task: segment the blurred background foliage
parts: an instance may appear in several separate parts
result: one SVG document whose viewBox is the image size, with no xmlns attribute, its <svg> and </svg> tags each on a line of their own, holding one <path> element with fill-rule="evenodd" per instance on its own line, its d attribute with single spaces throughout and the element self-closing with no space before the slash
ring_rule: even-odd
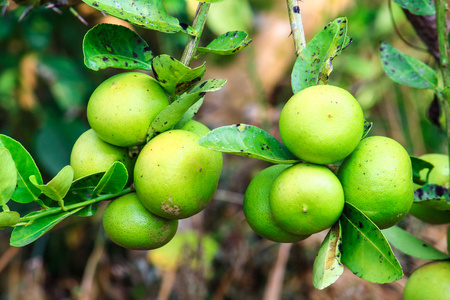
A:
<svg viewBox="0 0 450 300">
<path fill-rule="evenodd" d="M 101 224 L 102 205 L 98 214 L 88 220 L 70 219 L 36 242 L 21 249 L 9 247 L 9 230 L 0 231 L 0 299 L 307 299 L 401 299 L 405 279 L 386 285 L 371 284 L 356 277 L 347 270 L 335 284 L 322 291 L 313 289 L 311 275 L 313 261 L 325 231 L 294 245 L 280 245 L 260 238 L 251 231 L 245 220 L 242 210 L 243 195 L 251 178 L 268 164 L 254 159 L 225 155 L 224 171 L 214 200 L 203 213 L 181 222 L 178 240 L 160 252 L 129 251 L 112 244 L 104 235 Z M 26 8 L 12 2 L 0 19 L 0 132 L 19 140 L 32 154 L 47 181 L 69 162 L 71 147 L 79 135 L 87 129 L 86 104 L 97 84 L 122 70 L 108 69 L 95 72 L 83 66 L 82 39 L 88 29 L 101 22 L 129 25 L 119 20 L 106 16 L 82 3 L 74 7 L 89 25 L 85 25 L 64 8 L 61 15 L 43 7 L 33 9 L 21 22 L 17 21 Z M 309 0 L 300 3 L 307 40 L 311 39 L 321 28 L 338 16 L 347 16 L 353 43 L 335 61 L 329 84 L 339 85 L 354 94 L 364 108 L 366 120 L 375 122 L 371 134 L 389 136 L 403 144 L 410 154 L 417 156 L 430 152 L 445 153 L 445 136 L 441 128 L 429 120 L 427 113 L 433 98 L 433 93 L 397 85 L 384 75 L 379 56 L 380 41 L 386 41 L 405 52 L 434 66 L 434 62 L 397 5 L 386 0 Z M 280 110 L 291 95 L 290 74 L 295 58 L 285 1 L 275 0 L 227 0 L 212 6 L 201 44 L 205 45 L 216 36 L 231 30 L 246 30 L 254 40 L 249 47 L 233 57 L 204 56 L 192 64 L 207 62 L 207 78 L 227 78 L 228 82 L 225 88 L 208 96 L 196 118 L 211 128 L 237 123 L 247 123 L 262 127 L 279 138 L 277 124 Z M 156 55 L 165 53 L 180 59 L 186 40 L 185 34 L 165 34 L 134 28 L 149 44 Z M 408 216 L 401 225 L 440 249 L 445 250 L 445 228 L 441 226 L 428 226 Z M 191 0 L 163 0 L 167 12 L 190 24 L 198 2 Z M 422 262 L 399 254 L 406 276 Z"/>
</svg>

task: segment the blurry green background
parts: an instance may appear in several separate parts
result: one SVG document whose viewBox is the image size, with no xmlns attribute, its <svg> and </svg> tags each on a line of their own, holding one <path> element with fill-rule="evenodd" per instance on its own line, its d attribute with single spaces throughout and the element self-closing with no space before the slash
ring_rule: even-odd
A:
<svg viewBox="0 0 450 300">
<path fill-rule="evenodd" d="M 348 271 L 332 286 L 322 291 L 313 289 L 311 275 L 313 261 L 325 232 L 291 246 L 284 246 L 261 239 L 251 231 L 244 218 L 241 205 L 244 192 L 251 178 L 268 164 L 254 159 L 225 155 L 224 171 L 215 198 L 204 213 L 181 223 L 181 236 L 198 237 L 181 247 L 183 253 L 178 261 L 173 258 L 179 251 L 174 247 L 172 256 L 151 254 L 143 251 L 129 251 L 112 244 L 104 235 L 101 224 L 101 212 L 89 219 L 70 219 L 36 242 L 21 249 L 9 247 L 9 230 L 0 231 L 0 299 L 272 299 L 273 290 L 282 299 L 400 299 L 405 280 L 385 285 L 372 284 L 359 279 Z M 86 26 L 64 8 L 61 15 L 44 8 L 35 8 L 21 22 L 17 21 L 27 7 L 12 3 L 0 19 L 0 133 L 8 135 L 21 142 L 35 159 L 46 182 L 69 162 L 71 148 L 78 136 L 87 129 L 86 105 L 90 95 L 99 83 L 122 70 L 108 69 L 95 72 L 84 66 L 82 51 L 83 35 L 95 25 L 104 21 L 129 26 L 120 20 L 108 17 L 82 3 L 74 7 L 90 25 Z M 380 42 L 385 41 L 434 67 L 433 58 L 428 54 L 398 6 L 385 0 L 317 0 L 300 2 L 307 41 L 335 17 L 346 16 L 349 22 L 348 34 L 354 41 L 334 62 L 329 84 L 339 85 L 353 93 L 363 107 L 366 119 L 374 123 L 371 134 L 392 137 L 401 143 L 414 157 L 431 152 L 447 153 L 444 131 L 427 119 L 427 111 L 433 99 L 432 93 L 395 84 L 383 72 L 379 55 Z M 295 58 L 285 1 L 277 0 L 228 0 L 212 5 L 202 42 L 204 46 L 216 36 L 231 30 L 246 30 L 254 40 L 249 47 L 232 57 L 204 56 L 192 64 L 207 62 L 206 78 L 225 78 L 229 81 L 223 90 L 208 95 L 196 118 L 211 128 L 238 123 L 247 123 L 262 127 L 278 138 L 278 116 L 284 104 L 291 96 L 290 74 Z M 185 34 L 165 34 L 134 28 L 148 42 L 155 55 L 166 53 L 180 59 L 186 40 Z M 445 226 L 428 226 L 408 216 L 401 224 L 440 249 L 445 249 Z M 191 23 L 197 1 L 165 0 L 164 5 L 169 13 L 184 22 Z M 399 254 L 406 276 L 422 262 Z M 196 246 L 201 235 L 209 241 L 200 254 Z M 403 38 L 418 49 L 404 43 L 395 29 L 393 19 Z M 21 212 L 21 207 L 10 202 L 10 207 Z M 281 271 L 282 278 L 275 277 L 275 270 Z"/>
</svg>

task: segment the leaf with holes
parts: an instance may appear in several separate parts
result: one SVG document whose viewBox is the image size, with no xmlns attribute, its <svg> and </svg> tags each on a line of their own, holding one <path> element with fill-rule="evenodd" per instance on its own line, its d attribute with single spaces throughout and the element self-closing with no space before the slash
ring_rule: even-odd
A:
<svg viewBox="0 0 450 300">
<path fill-rule="evenodd" d="M 294 94 L 310 86 L 316 85 L 321 81 L 327 84 L 329 74 L 333 71 L 332 60 L 340 54 L 342 50 L 349 46 L 352 40 L 347 35 L 347 18 L 339 18 L 330 23 L 311 40 L 306 47 L 299 55 L 295 63 L 291 76 L 291 83 Z"/>
<path fill-rule="evenodd" d="M 357 276 L 365 280 L 376 283 L 385 283 L 392 282 L 399 279 L 404 275 L 400 264 L 394 255 L 390 246 L 382 233 L 375 224 L 353 205 L 346 203 L 342 214 L 340 220 L 342 228 L 342 260 L 347 267 Z"/>
<path fill-rule="evenodd" d="M 431 260 L 440 260 L 449 259 L 450 256 L 440 251 L 429 244 L 411 234 L 397 226 L 392 227 L 387 229 L 381 230 L 391 244 L 397 249 L 402 252 L 406 254 L 420 259 Z"/>
<path fill-rule="evenodd" d="M 428 177 L 430 172 L 434 166 L 430 163 L 419 158 L 411 156 L 410 159 L 411 159 L 413 174 L 413 179 L 414 183 L 421 185 L 426 184 L 427 181 L 428 183 Z M 420 179 L 420 172 L 423 170 L 428 170 L 426 173 L 426 180 L 424 181 Z"/>
<path fill-rule="evenodd" d="M 329 231 L 327 235 L 320 246 L 318 254 L 315 259 L 313 267 L 313 284 L 315 288 L 321 290 L 333 284 L 342 274 L 344 270 L 344 265 L 341 263 L 342 233 L 341 227 L 339 222 L 336 222 Z"/>
<path fill-rule="evenodd" d="M 431 208 L 442 211 L 450 211 L 450 190 L 444 187 L 440 186 L 436 184 L 426 184 L 418 189 L 414 190 L 414 203 L 425 206 L 426 207 Z"/>
<path fill-rule="evenodd" d="M 82 0 L 87 4 L 105 13 L 125 21 L 134 25 L 148 29 L 169 33 L 174 33 L 182 31 L 194 36 L 194 31 L 191 27 L 184 23 L 180 23 L 178 19 L 169 15 L 166 11 L 161 0 L 148 0 L 144 1 L 130 0 Z"/>
<path fill-rule="evenodd" d="M 221 55 L 229 55 L 234 54 L 238 52 L 250 44 L 252 40 L 248 38 L 248 33 L 241 31 L 232 31 L 225 33 L 216 38 L 210 43 L 205 47 L 198 47 L 197 50 L 201 53 L 208 52 Z"/>
<path fill-rule="evenodd" d="M 87 32 L 84 38 L 83 43 L 84 62 L 87 67 L 96 71 L 110 67 L 124 69 L 134 69 L 151 70 L 151 61 L 153 57 L 152 51 L 148 45 L 138 34 L 124 26 L 109 24 L 98 24 Z"/>
<path fill-rule="evenodd" d="M 7 210 L 7 203 L 11 198 L 16 188 L 17 178 L 17 172 L 16 168 L 15 163 L 11 154 L 7 148 L 0 147 L 0 166 L 1 164 L 0 173 L 0 204 L 3 208 L 3 210 Z"/>
<path fill-rule="evenodd" d="M 412 14 L 419 15 L 435 15 L 436 12 L 434 3 L 430 0 L 393 0 L 403 8 L 406 9 L 412 13 Z"/>
<path fill-rule="evenodd" d="M 180 120 L 187 111 L 198 101 L 203 98 L 206 92 L 211 92 L 219 90 L 226 83 L 226 79 L 209 79 L 194 86 L 191 91 L 182 95 L 176 100 L 158 114 L 151 124 L 150 129 L 149 127 L 147 142 L 156 135 L 165 131 L 172 129 Z"/>
<path fill-rule="evenodd" d="M 255 158 L 274 163 L 292 164 L 293 163 L 299 162 L 299 159 L 292 154 L 285 146 L 267 132 L 255 126 L 244 124 L 236 124 L 217 128 L 210 132 L 204 137 L 199 140 L 199 144 L 204 147 L 217 151 Z"/>
<path fill-rule="evenodd" d="M 437 90 L 438 80 L 437 72 L 426 64 L 412 57 L 401 52 L 386 42 L 382 42 L 380 50 L 381 50 L 381 55 L 382 65 L 385 72 L 393 81 L 416 88 L 429 89 L 433 89 Z"/>
<path fill-rule="evenodd" d="M 37 201 L 41 191 L 30 182 L 29 177 L 33 175 L 36 177 L 36 183 L 43 184 L 42 177 L 37 167 L 35 162 L 29 153 L 20 143 L 5 135 L 0 135 L 0 146 L 8 149 L 15 163 L 17 171 L 17 186 L 11 198 L 15 201 L 21 203 L 28 203 L 33 201 Z"/>
<path fill-rule="evenodd" d="M 189 68 L 179 61 L 168 55 L 159 55 L 154 58 L 152 62 L 152 66 L 155 77 L 161 85 L 172 98 L 172 100 L 175 99 L 175 95 L 180 95 L 197 83 L 203 78 L 206 70 L 205 64 L 193 69 Z"/>
</svg>

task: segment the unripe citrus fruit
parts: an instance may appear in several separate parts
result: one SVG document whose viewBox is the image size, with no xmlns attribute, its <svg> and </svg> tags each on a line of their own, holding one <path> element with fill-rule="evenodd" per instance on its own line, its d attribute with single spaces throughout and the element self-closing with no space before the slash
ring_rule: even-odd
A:
<svg viewBox="0 0 450 300">
<path fill-rule="evenodd" d="M 429 173 L 428 179 L 428 183 L 441 185 L 447 188 L 449 187 L 449 165 L 448 156 L 443 154 L 434 153 L 430 153 L 419 157 L 421 159 L 433 164 L 433 169 Z M 450 211 L 443 211 L 434 209 L 430 207 L 425 206 L 415 203 L 413 203 L 409 212 L 415 217 L 427 223 L 434 224 L 443 224 L 450 223 Z M 421 180 L 425 181 L 428 170 L 422 170 L 420 173 Z M 415 188 L 419 188 L 419 185 L 415 185 Z"/>
<path fill-rule="evenodd" d="M 406 216 L 412 204 L 414 196 L 411 161 L 407 152 L 399 143 L 392 139 L 380 136 L 374 136 L 363 139 L 349 157 L 347 157 L 339 168 L 338 175 L 344 189 L 345 200 L 352 204 L 360 210 L 375 223 L 378 227 L 382 229 L 390 227 L 396 224 Z"/>
<path fill-rule="evenodd" d="M 188 122 L 182 127 L 179 129 L 189 131 L 197 134 L 201 137 L 204 137 L 207 133 L 211 131 L 207 126 L 195 120 L 192 119 Z"/>
<path fill-rule="evenodd" d="M 448 300 L 450 296 L 450 261 L 434 261 L 420 267 L 412 273 L 405 286 L 404 293 L 404 300 Z"/>
<path fill-rule="evenodd" d="M 300 159 L 317 164 L 330 164 L 342 160 L 352 152 L 358 144 L 362 137 L 364 129 L 364 120 L 362 108 L 355 98 L 347 91 L 338 87 L 327 85 L 317 85 L 302 90 L 291 97 L 282 110 L 279 122 L 279 129 L 282 140 L 288 149 Z"/>
<path fill-rule="evenodd" d="M 339 218 L 342 212 L 344 205 L 344 195 L 342 187 L 338 179 L 332 171 L 325 167 L 306 163 L 300 163 L 286 169 L 277 176 L 272 185 L 270 192 L 270 206 L 275 222 L 289 232 L 300 235 L 307 235 L 316 233 L 332 226 Z"/>
<path fill-rule="evenodd" d="M 158 113 L 162 111 L 169 104 L 167 94 L 157 81 L 147 74 L 135 72 L 127 72 L 113 76 L 106 80 L 97 87 L 91 96 L 87 106 L 87 117 L 90 125 L 101 139 L 111 144 L 123 147 L 127 147 L 144 144 L 146 140 L 148 130 L 151 123 Z"/>
<path fill-rule="evenodd" d="M 203 147 L 198 144 L 199 135 L 185 130 L 172 130 L 164 132 L 150 140 L 143 148 L 136 161 L 134 172 L 134 180 L 136 191 L 143 204 L 153 213 L 162 217 L 173 219 L 187 218 L 203 210 L 210 201 L 217 187 L 222 167 L 222 154 Z"/>
<path fill-rule="evenodd" d="M 71 152 L 70 163 L 74 171 L 74 180 L 85 176 L 107 171 L 108 169 L 114 162 L 119 161 L 123 163 L 127 169 L 130 177 L 132 174 L 132 160 L 128 154 L 127 148 L 118 147 L 107 143 L 100 139 L 92 129 L 89 129 L 80 136 L 75 143 Z"/>
<path fill-rule="evenodd" d="M 158 248 L 164 245 L 170 241 L 176 233 L 178 226 L 178 220 L 168 220 L 155 215 L 147 210 L 140 201 L 136 193 L 129 193 L 114 200 L 108 204 L 103 215 L 103 227 L 108 237 L 115 243 L 125 248 L 137 250 L 148 250 Z"/>
<path fill-rule="evenodd" d="M 279 164 L 267 168 L 258 173 L 252 180 L 246 190 L 243 202 L 243 210 L 247 221 L 250 226 L 256 233 L 264 238 L 277 242 L 296 242 L 306 238 L 310 235 L 297 235 L 287 231 L 278 225 L 275 221 L 270 208 L 269 198 L 270 190 L 275 179 L 279 174 L 292 165 L 283 165 Z"/>
</svg>

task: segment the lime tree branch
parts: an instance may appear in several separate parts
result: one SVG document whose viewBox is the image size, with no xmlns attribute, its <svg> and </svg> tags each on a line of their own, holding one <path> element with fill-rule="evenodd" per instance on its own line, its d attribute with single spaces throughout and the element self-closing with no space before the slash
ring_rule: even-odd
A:
<svg viewBox="0 0 450 300">
<path fill-rule="evenodd" d="M 293 37 L 296 54 L 298 56 L 302 50 L 306 47 L 306 41 L 303 26 L 300 8 L 298 0 L 287 0 L 288 11 L 291 27 L 291 32 Z"/>
<path fill-rule="evenodd" d="M 210 4 L 208 3 L 200 2 L 197 8 L 193 23 L 193 28 L 195 32 L 195 36 L 189 36 L 188 41 L 185 48 L 182 56 L 181 61 L 184 65 L 189 66 L 194 56 L 199 43 L 202 32 L 206 21 L 206 17 L 209 10 Z"/>
<path fill-rule="evenodd" d="M 450 90 L 449 86 L 450 80 L 449 57 L 448 31 L 446 24 L 446 20 L 447 2 L 444 0 L 435 0 L 436 12 L 436 27 L 438 36 L 440 57 L 440 68 L 442 72 L 443 82 L 444 88 L 442 92 L 443 101 L 446 120 L 446 126 L 448 149 L 450 154 L 450 107 L 449 103 L 450 95 Z"/>
<path fill-rule="evenodd" d="M 103 201 L 112 199 L 129 193 L 135 190 L 131 188 L 127 188 L 119 192 L 112 194 L 106 194 L 92 199 L 66 206 L 65 211 L 68 211 L 76 209 L 81 207 L 85 207 L 89 205 Z M 15 226 L 26 225 L 23 223 L 28 223 L 37 219 L 51 215 L 59 213 L 64 212 L 64 211 L 61 207 L 54 207 L 45 209 L 30 216 L 21 217 L 19 223 Z"/>
</svg>

